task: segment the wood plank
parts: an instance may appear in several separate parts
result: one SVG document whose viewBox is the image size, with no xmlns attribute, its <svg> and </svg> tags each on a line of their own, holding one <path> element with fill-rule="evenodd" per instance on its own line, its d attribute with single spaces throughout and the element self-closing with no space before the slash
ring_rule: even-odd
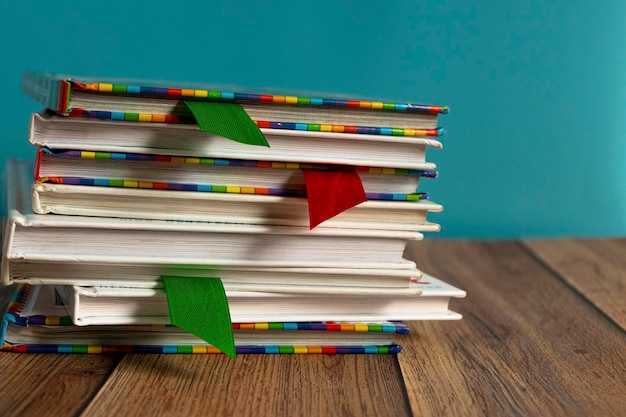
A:
<svg viewBox="0 0 626 417">
<path fill-rule="evenodd" d="M 618 324 L 622 329 L 626 330 L 626 238 L 618 239 L 579 239 L 557 240 L 535 240 L 525 241 L 524 245 L 585 297 Z"/>
<path fill-rule="evenodd" d="M 291 415 L 312 416 L 384 415 L 405 416 L 410 414 L 395 355 L 240 355 L 234 361 L 222 355 L 129 355 L 123 360 L 83 415 L 91 417 L 109 415 L 191 416 L 224 415 L 247 416 L 282 416 Z"/>
<path fill-rule="evenodd" d="M 474 416 L 622 416 L 626 407 L 625 383 L 626 379 L 626 334 L 529 255 L 520 244 L 512 242 L 467 242 L 431 240 L 417 243 L 415 250 L 419 267 L 466 290 L 469 297 L 452 302 L 452 307 L 465 316 L 460 322 L 410 322 L 412 334 L 404 343 L 405 350 L 398 356 L 414 415 L 425 416 L 455 415 Z"/>
<path fill-rule="evenodd" d="M 80 354 L 71 355 L 59 354 L 26 354 L 0 351 L 0 413 L 3 417 L 18 416 L 59 416 L 66 417 L 78 414 L 97 392 L 119 360 L 119 356 L 106 354 L 102 355 Z"/>
</svg>

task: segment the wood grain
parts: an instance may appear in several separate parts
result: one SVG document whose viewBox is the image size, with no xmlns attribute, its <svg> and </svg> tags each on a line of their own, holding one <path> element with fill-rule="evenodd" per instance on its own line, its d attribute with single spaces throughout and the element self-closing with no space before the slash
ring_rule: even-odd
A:
<svg viewBox="0 0 626 417">
<path fill-rule="evenodd" d="M 60 416 L 65 417 L 75 415 L 80 412 L 96 393 L 117 363 L 120 357 L 113 355 L 98 355 L 78 354 L 74 355 L 54 354 L 25 354 L 9 352 L 0 352 L 0 415 L 4 417 L 17 416 L 44 416 L 49 417 Z"/>
<path fill-rule="evenodd" d="M 404 344 L 404 350 L 398 357 L 407 388 L 407 393 L 415 415 L 426 416 L 456 415 L 473 416 L 623 416 L 626 405 L 626 335 L 569 287 L 554 276 L 526 252 L 520 244 L 512 242 L 469 242 L 425 241 L 415 247 L 419 267 L 466 290 L 469 297 L 452 303 L 452 307 L 465 316 L 461 322 L 410 322 L 412 334 Z"/>
<path fill-rule="evenodd" d="M 619 326 L 623 304 L 609 295 L 622 290 L 624 239 L 515 242 L 423 241 L 415 245 L 419 267 L 468 291 L 467 299 L 453 300 L 451 307 L 464 315 L 464 320 L 452 322 L 410 322 L 411 335 L 399 339 L 405 350 L 397 355 L 240 355 L 235 362 L 222 355 L 80 355 L 0 353 L 0 416 L 86 416 L 130 415 L 337 416 L 443 416 L 623 416 L 626 405 L 626 333 Z"/>
<path fill-rule="evenodd" d="M 118 415 L 184 416 L 188 417 L 213 415 L 228 416 L 338 416 L 379 415 L 408 416 L 410 412 L 394 355 L 239 355 L 235 361 L 221 355 L 128 355 L 122 362 L 90 405 L 84 412 L 83 416 Z"/>
<path fill-rule="evenodd" d="M 626 238 L 619 239 L 596 239 L 538 240 L 525 241 L 524 245 L 585 297 L 618 324 L 622 329 L 626 330 Z"/>
</svg>

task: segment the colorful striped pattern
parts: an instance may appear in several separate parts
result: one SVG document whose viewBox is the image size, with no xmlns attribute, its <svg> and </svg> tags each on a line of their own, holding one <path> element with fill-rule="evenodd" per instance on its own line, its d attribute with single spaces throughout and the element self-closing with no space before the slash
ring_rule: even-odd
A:
<svg viewBox="0 0 626 417">
<path fill-rule="evenodd" d="M 255 120 L 256 125 L 260 128 L 291 130 L 349 133 L 390 136 L 425 137 L 435 137 L 442 136 L 446 133 L 444 128 L 428 129 L 399 128 L 383 127 L 359 126 L 334 125 L 328 124 L 298 123 Z M 87 110 L 75 107 L 72 107 L 69 111 L 69 116 L 94 118 L 108 120 L 177 124 L 197 124 L 195 117 L 188 115 L 171 115 L 93 110 Z"/>
<path fill-rule="evenodd" d="M 218 192 L 223 193 L 246 194 L 269 195 L 291 197 L 299 197 L 304 198 L 308 196 L 305 189 L 287 189 L 252 187 L 245 187 L 230 185 L 209 185 L 170 183 L 129 180 L 96 179 L 73 177 L 43 177 L 38 179 L 38 182 L 44 183 L 48 182 L 51 183 L 75 185 L 100 186 L 130 188 L 155 189 L 177 191 Z M 426 200 L 430 197 L 427 192 L 405 194 L 399 193 L 366 193 L 366 199 L 371 200 L 400 201 L 415 201 Z"/>
<path fill-rule="evenodd" d="M 378 332 L 391 333 L 408 334 L 409 330 L 408 326 L 401 322 L 375 323 L 357 323 L 335 322 L 276 322 L 272 323 L 233 323 L 233 329 L 250 330 L 312 330 L 325 331 L 348 332 Z"/>
<path fill-rule="evenodd" d="M 187 354 L 216 354 L 222 352 L 211 346 L 194 346 L 190 345 L 178 346 L 174 345 L 168 346 L 124 345 L 58 345 L 44 344 L 12 345 L 4 342 L 0 350 L 24 353 L 126 353 Z M 236 354 L 398 354 L 402 348 L 396 344 L 390 345 L 340 346 L 283 346 L 279 345 L 249 346 L 236 346 Z"/>
<path fill-rule="evenodd" d="M 70 80 L 74 88 L 96 92 L 122 94 L 132 94 L 165 97 L 178 99 L 195 98 L 207 98 L 213 100 L 220 100 L 242 102 L 251 102 L 298 105 L 357 108 L 365 109 L 445 114 L 449 111 L 448 107 L 407 103 L 402 103 L 348 99 L 340 99 L 259 94 L 240 93 L 236 92 L 215 91 L 200 89 L 166 88 L 96 82 L 88 83 L 82 83 L 75 80 Z"/>
<path fill-rule="evenodd" d="M 328 171 L 339 171 L 365 173 L 373 174 L 436 177 L 436 171 L 429 171 L 410 169 L 357 166 L 346 165 L 324 164 L 305 163 L 295 162 L 281 162 L 246 160 L 230 159 L 218 159 L 198 157 L 192 157 L 126 153 L 99 152 L 79 150 L 72 150 L 56 152 L 44 148 L 42 152 L 61 157 L 68 157 L 90 159 L 110 159 L 182 164 L 197 165 L 211 165 L 256 168 L 289 169 L 302 169 Z"/>
<path fill-rule="evenodd" d="M 266 331 L 270 330 L 303 331 L 311 331 L 354 332 L 367 332 L 409 334 L 409 329 L 407 325 L 401 322 L 375 323 L 321 322 L 258 322 L 256 323 L 232 323 L 233 330 L 245 330 Z M 73 322 L 69 316 L 46 316 L 40 315 L 20 316 L 14 313 L 10 313 L 15 317 L 15 324 L 20 325 L 72 326 Z M 153 327 L 152 325 L 136 325 L 133 327 Z M 162 325 L 154 325 L 154 327 L 169 327 Z"/>
</svg>

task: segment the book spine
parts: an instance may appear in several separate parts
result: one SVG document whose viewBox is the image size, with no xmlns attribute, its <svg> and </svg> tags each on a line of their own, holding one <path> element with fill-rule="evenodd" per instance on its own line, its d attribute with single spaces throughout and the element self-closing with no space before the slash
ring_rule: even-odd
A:
<svg viewBox="0 0 626 417">
<path fill-rule="evenodd" d="M 70 83 L 55 76 L 50 74 L 43 74 L 28 72 L 23 75 L 21 86 L 22 92 L 35 100 L 45 107 L 64 115 L 68 115 L 69 105 Z"/>
</svg>

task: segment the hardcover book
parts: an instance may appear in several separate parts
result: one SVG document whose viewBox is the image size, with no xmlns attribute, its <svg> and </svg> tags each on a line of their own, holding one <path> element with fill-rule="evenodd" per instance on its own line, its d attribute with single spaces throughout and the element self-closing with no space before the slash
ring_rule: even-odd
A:
<svg viewBox="0 0 626 417">
<path fill-rule="evenodd" d="M 309 164 L 203 158 L 105 152 L 96 152 L 84 150 L 52 151 L 40 147 L 35 167 L 35 176 L 38 181 L 71 184 L 209 192 L 280 195 L 302 197 L 308 196 L 304 170 L 357 173 L 368 200 L 401 200 L 412 201 L 425 198 L 426 194 L 416 192 L 422 176 L 433 177 L 437 174 L 432 171 L 377 167 L 358 167 L 343 165 Z"/>
<path fill-rule="evenodd" d="M 359 133 L 402 136 L 437 136 L 442 133 L 437 124 L 438 115 L 448 113 L 448 107 L 442 106 L 395 102 L 387 100 L 375 100 L 294 92 L 256 91 L 251 92 L 244 88 L 170 82 L 94 79 L 62 75 L 30 72 L 22 77 L 22 91 L 46 107 L 64 115 L 78 116 L 129 121 L 193 124 L 198 123 L 189 107 L 189 102 L 237 103 L 260 128 L 314 131 L 333 131 L 343 133 Z"/>
<path fill-rule="evenodd" d="M 173 326 L 153 325 L 107 326 L 74 326 L 53 286 L 34 286 L 24 285 L 10 288 L 15 292 L 0 324 L 0 345 L 2 350 L 20 352 L 99 353 L 119 352 L 130 353 L 219 353 L 220 351 L 200 339 Z M 408 327 L 400 322 L 363 323 L 317 322 L 258 322 L 254 323 L 232 323 L 237 353 L 397 353 L 402 348 L 395 342 L 398 335 L 408 334 Z"/>
<path fill-rule="evenodd" d="M 412 281 L 407 288 L 370 288 L 354 287 L 350 288 L 294 285 L 233 286 L 237 290 L 230 290 L 230 286 L 225 286 L 232 322 L 267 321 L 331 321 L 376 322 L 395 320 L 443 320 L 460 319 L 460 315 L 448 309 L 450 298 L 464 298 L 465 292 L 424 273 L 420 280 Z M 162 287 L 146 288 L 137 288 L 130 282 L 123 287 L 102 286 L 98 287 L 56 286 L 57 290 L 68 308 L 75 325 L 152 324 L 170 324 L 170 317 L 166 293 Z"/>
<path fill-rule="evenodd" d="M 432 137 L 392 136 L 329 132 L 273 129 L 260 129 L 270 147 L 252 146 L 201 131 L 194 125 L 154 123 L 130 123 L 122 121 L 60 116 L 50 111 L 31 114 L 29 141 L 33 146 L 54 149 L 87 149 L 98 152 L 158 154 L 212 158 L 326 164 L 344 164 L 356 166 L 380 166 L 409 169 L 434 169 L 434 164 L 425 164 L 427 148 L 442 149 L 442 143 Z"/>
<path fill-rule="evenodd" d="M 309 213 L 308 200 L 303 197 L 255 194 L 187 191 L 106 186 L 102 187 L 51 182 L 32 184 L 32 199 L 33 211 L 38 214 L 52 213 L 56 214 L 89 216 L 210 222 L 241 223 L 249 224 L 295 226 L 304 227 L 309 226 Z M 427 214 L 442 212 L 443 206 L 425 199 L 415 201 L 373 200 L 366 201 L 340 213 L 318 225 L 317 228 L 378 229 L 429 232 L 437 232 L 440 228 L 438 224 L 428 221 Z"/>
</svg>

